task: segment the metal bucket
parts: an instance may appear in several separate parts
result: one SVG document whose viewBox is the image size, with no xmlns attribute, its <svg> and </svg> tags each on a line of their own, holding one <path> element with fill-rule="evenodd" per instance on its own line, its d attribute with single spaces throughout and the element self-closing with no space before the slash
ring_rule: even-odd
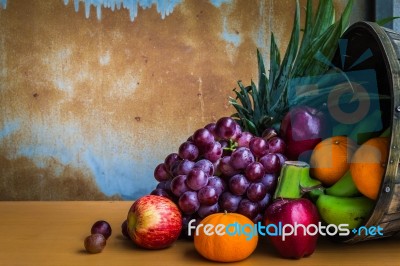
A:
<svg viewBox="0 0 400 266">
<path fill-rule="evenodd" d="M 382 122 L 385 127 L 391 127 L 390 146 L 385 175 L 381 184 L 379 195 L 374 209 L 364 226 L 368 227 L 373 226 L 380 226 L 383 230 L 383 236 L 361 235 L 354 235 L 339 240 L 342 242 L 349 243 L 354 243 L 371 239 L 391 236 L 400 231 L 400 175 L 399 171 L 400 145 L 400 65 L 400 34 L 389 29 L 382 27 L 375 23 L 367 22 L 357 22 L 350 27 L 343 35 L 343 39 L 347 40 L 346 59 L 346 64 L 341 63 L 343 60 L 343 51 L 337 51 L 333 60 L 334 65 L 345 70 L 350 68 L 354 71 L 362 71 L 366 69 L 373 69 L 376 74 L 376 78 L 377 88 L 380 94 L 388 95 L 391 99 L 380 105 L 382 116 Z M 372 53 L 371 56 L 367 59 L 360 63 L 357 63 L 363 55 L 369 48 Z M 358 65 L 352 68 L 351 65 Z"/>
</svg>

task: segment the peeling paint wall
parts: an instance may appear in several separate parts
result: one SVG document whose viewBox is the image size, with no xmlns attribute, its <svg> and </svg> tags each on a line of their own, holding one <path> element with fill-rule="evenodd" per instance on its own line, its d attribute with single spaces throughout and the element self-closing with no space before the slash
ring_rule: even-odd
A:
<svg viewBox="0 0 400 266">
<path fill-rule="evenodd" d="M 266 57 L 269 44 L 269 33 L 273 30 L 280 44 L 287 44 L 294 14 L 294 0 L 243 1 L 239 0 L 129 1 L 137 4 L 137 11 L 111 5 L 122 1 L 14 0 L 1 0 L 0 5 L 0 200 L 26 200 L 133 199 L 150 192 L 156 184 L 153 175 L 154 168 L 170 153 L 176 151 L 180 144 L 196 129 L 223 116 L 230 115 L 234 110 L 227 102 L 238 79 L 246 84 L 257 78 L 256 47 L 260 48 Z M 339 12 L 347 1 L 335 1 Z M 356 9 L 356 16 L 362 17 L 364 11 Z"/>
</svg>

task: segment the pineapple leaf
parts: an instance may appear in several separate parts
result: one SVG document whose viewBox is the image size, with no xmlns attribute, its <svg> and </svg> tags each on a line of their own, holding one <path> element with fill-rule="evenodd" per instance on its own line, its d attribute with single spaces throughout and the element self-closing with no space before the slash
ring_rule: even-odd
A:
<svg viewBox="0 0 400 266">
<path fill-rule="evenodd" d="M 269 83 L 268 90 L 271 91 L 278 74 L 280 67 L 280 54 L 279 49 L 276 43 L 275 38 L 273 33 L 271 33 L 271 37 L 270 54 L 270 66 L 269 79 Z M 270 101 L 270 99 L 268 96 L 268 101 Z"/>
<path fill-rule="evenodd" d="M 274 93 L 272 96 L 272 101 L 276 104 L 271 107 L 273 111 L 278 110 L 277 107 L 281 106 L 286 104 L 284 96 L 286 95 L 285 91 L 287 88 L 287 83 L 290 78 L 289 74 L 290 75 L 294 61 L 295 61 L 298 50 L 299 39 L 300 31 L 300 13 L 299 2 L 300 1 L 296 0 L 296 9 L 294 23 L 291 38 L 284 58 L 276 81 L 274 83 L 274 87 L 272 91 Z M 281 102 L 284 101 L 285 103 Z"/>
<path fill-rule="evenodd" d="M 262 54 L 257 49 L 258 71 L 258 87 L 252 80 L 250 86 L 246 87 L 238 80 L 239 90 L 234 89 L 236 99 L 230 98 L 230 102 L 237 111 L 233 116 L 242 125 L 245 130 L 257 135 L 266 128 L 272 126 L 276 128 L 279 124 L 282 118 L 291 107 L 301 104 L 318 107 L 323 105 L 326 95 L 316 94 L 313 84 L 314 78 L 322 76 L 330 70 L 330 64 L 326 62 L 331 60 L 336 51 L 339 39 L 348 25 L 351 11 L 354 0 L 349 0 L 339 20 L 335 22 L 335 12 L 333 0 L 320 0 L 315 15 L 313 15 L 313 0 L 307 0 L 304 30 L 300 30 L 300 13 L 299 0 L 296 0 L 296 8 L 291 37 L 282 60 L 273 32 L 271 35 L 269 61 L 269 71 L 267 75 Z M 289 90 L 300 81 L 299 85 L 310 84 L 306 89 L 307 93 L 303 95 L 299 92 Z M 327 91 L 331 90 L 333 85 L 329 84 L 330 80 L 325 80 L 327 87 Z M 303 36 L 300 41 L 300 32 Z"/>
<path fill-rule="evenodd" d="M 257 49 L 258 69 L 259 80 L 258 85 L 260 97 L 260 103 L 265 103 L 263 104 L 268 105 L 268 101 L 265 101 L 266 96 L 267 92 L 265 89 L 267 87 L 268 81 L 268 80 L 265 74 L 266 73 L 264 64 L 262 56 L 259 50 Z"/>
</svg>

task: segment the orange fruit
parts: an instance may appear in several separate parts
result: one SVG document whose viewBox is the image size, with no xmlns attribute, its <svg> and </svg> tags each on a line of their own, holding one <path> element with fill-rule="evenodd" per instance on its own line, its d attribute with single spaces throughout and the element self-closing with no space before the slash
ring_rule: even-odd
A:
<svg viewBox="0 0 400 266">
<path fill-rule="evenodd" d="M 356 145 L 350 138 L 343 136 L 334 136 L 326 139 L 317 144 L 312 153 L 310 160 L 310 173 L 313 178 L 317 179 L 327 186 L 330 186 L 337 182 L 348 170 L 350 166 L 351 159 L 356 149 Z"/>
<path fill-rule="evenodd" d="M 213 261 L 222 262 L 233 262 L 245 259 L 252 254 L 256 247 L 258 242 L 258 233 L 254 231 L 254 223 L 248 218 L 243 215 L 236 213 L 225 213 L 212 214 L 204 218 L 197 227 L 194 236 L 194 245 L 196 250 L 205 258 Z M 207 231 L 212 233 L 206 233 Z M 245 233 L 241 230 L 243 229 Z"/>
<path fill-rule="evenodd" d="M 385 170 L 389 151 L 389 138 L 385 137 L 377 137 L 369 140 L 360 146 L 355 153 L 351 161 L 350 170 L 353 180 L 358 190 L 365 196 L 373 200 L 377 199 L 380 187 Z"/>
</svg>

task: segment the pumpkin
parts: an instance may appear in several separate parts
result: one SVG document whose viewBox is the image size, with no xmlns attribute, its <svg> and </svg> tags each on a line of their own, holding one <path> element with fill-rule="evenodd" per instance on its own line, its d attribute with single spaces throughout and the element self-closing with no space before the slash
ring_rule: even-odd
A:
<svg viewBox="0 0 400 266">
<path fill-rule="evenodd" d="M 256 247 L 258 242 L 258 235 L 254 223 L 248 218 L 243 215 L 236 213 L 229 213 L 225 212 L 212 214 L 204 218 L 197 227 L 194 236 L 194 245 L 197 252 L 207 259 L 219 262 L 233 262 L 243 260 L 252 254 Z"/>
</svg>

